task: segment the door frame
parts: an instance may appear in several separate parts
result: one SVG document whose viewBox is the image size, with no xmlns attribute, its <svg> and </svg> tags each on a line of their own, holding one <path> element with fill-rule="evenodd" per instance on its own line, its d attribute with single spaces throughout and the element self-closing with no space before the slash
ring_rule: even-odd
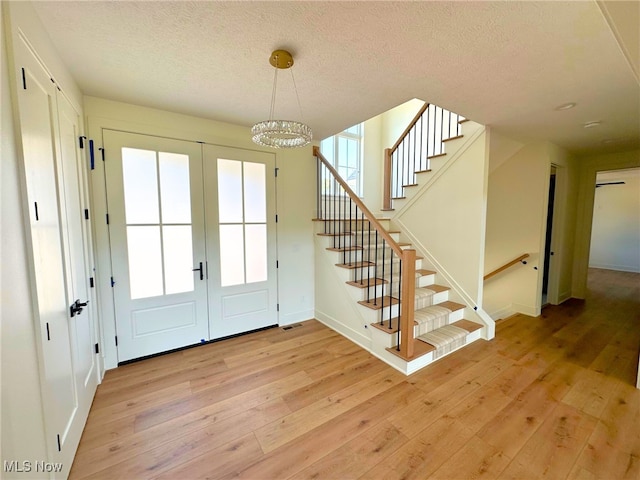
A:
<svg viewBox="0 0 640 480">
<path fill-rule="evenodd" d="M 102 153 L 104 148 L 102 130 L 113 130 L 136 134 L 153 136 L 225 147 L 238 148 L 274 154 L 273 149 L 259 147 L 251 142 L 248 129 L 239 126 L 237 134 L 232 138 L 219 136 L 210 131 L 203 132 L 202 127 L 191 130 L 183 130 L 179 128 L 189 128 L 172 121 L 160 121 L 155 125 L 99 116 L 88 116 L 86 120 L 87 144 L 93 148 L 93 169 L 89 168 L 89 188 L 91 196 L 91 203 L 96 221 L 92 223 L 95 254 L 97 308 L 100 313 L 98 329 L 100 336 L 101 378 L 106 370 L 118 367 L 118 355 L 116 343 L 116 316 L 113 293 L 111 285 L 112 267 L 111 249 L 106 218 L 107 213 L 106 182 Z M 278 187 L 276 177 L 275 199 L 277 211 L 278 208 Z M 276 248 L 280 225 L 276 222 Z M 280 278 L 278 277 L 276 284 L 279 299 Z M 278 169 L 278 153 L 275 157 L 275 168 Z M 132 113 L 137 112 L 140 107 L 131 107 Z M 88 166 L 92 162 L 89 147 Z M 281 318 L 279 313 L 278 321 L 280 324 Z M 139 114 L 134 118 L 140 118 Z"/>
</svg>

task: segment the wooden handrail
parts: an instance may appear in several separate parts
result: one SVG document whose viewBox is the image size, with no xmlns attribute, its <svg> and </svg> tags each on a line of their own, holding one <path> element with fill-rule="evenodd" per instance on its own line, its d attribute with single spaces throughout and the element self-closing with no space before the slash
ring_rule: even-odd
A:
<svg viewBox="0 0 640 480">
<path fill-rule="evenodd" d="M 483 280 L 486 280 L 494 276 L 512 266 L 520 262 L 531 255 L 526 253 L 507 263 L 495 270 L 491 272 L 483 277 Z"/>
<path fill-rule="evenodd" d="M 405 137 L 409 132 L 416 124 L 420 118 L 430 105 L 429 103 L 425 102 L 422 108 L 420 109 L 411 122 L 403 132 L 395 143 L 390 149 L 391 153 L 393 153 L 403 141 Z"/>
<path fill-rule="evenodd" d="M 318 146 L 313 146 L 313 153 L 324 165 L 327 168 L 349 196 L 353 202 L 357 205 L 374 227 L 387 242 L 395 253 L 402 259 L 403 250 L 380 223 L 377 219 L 343 179 L 331 164 L 326 159 L 321 153 Z"/>
</svg>

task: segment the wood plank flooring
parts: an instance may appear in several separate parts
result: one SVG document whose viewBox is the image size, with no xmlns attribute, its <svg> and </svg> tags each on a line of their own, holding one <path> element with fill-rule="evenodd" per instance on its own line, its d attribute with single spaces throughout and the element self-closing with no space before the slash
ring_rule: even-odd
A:
<svg viewBox="0 0 640 480">
<path fill-rule="evenodd" d="M 97 393 L 71 473 L 71 479 L 194 479 L 199 478 L 288 479 L 454 479 L 487 478 L 516 479 L 640 479 L 640 390 L 634 389 L 640 342 L 640 275 L 598 270 L 590 270 L 588 299 L 545 308 L 540 318 L 517 316 L 498 322 L 495 340 L 476 342 L 407 378 L 313 319 L 289 330 L 273 329 L 132 364 L 108 372 Z"/>
</svg>

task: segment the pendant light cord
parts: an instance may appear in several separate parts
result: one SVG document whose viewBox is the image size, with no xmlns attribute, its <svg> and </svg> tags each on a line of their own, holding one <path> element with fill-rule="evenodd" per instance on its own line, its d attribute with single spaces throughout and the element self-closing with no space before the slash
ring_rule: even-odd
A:
<svg viewBox="0 0 640 480">
<path fill-rule="evenodd" d="M 273 120 L 275 105 L 276 98 L 277 84 L 278 68 L 276 67 L 275 69 L 273 86 L 271 102 L 269 118 L 269 121 Z M 277 62 L 277 55 L 276 57 L 276 64 Z"/>
<path fill-rule="evenodd" d="M 299 109 L 300 117 L 301 122 L 304 122 L 304 118 L 302 112 L 301 105 L 295 80 L 292 69 L 290 69 L 295 93 Z"/>
</svg>

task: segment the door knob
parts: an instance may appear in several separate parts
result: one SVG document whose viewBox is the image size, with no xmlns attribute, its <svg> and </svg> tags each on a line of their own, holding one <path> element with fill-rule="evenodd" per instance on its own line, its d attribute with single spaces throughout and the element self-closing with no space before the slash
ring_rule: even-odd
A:
<svg viewBox="0 0 640 480">
<path fill-rule="evenodd" d="M 78 298 L 70 307 L 70 316 L 73 317 L 77 315 L 80 315 L 83 310 L 83 307 L 87 306 L 88 302 L 81 302 Z"/>
</svg>

